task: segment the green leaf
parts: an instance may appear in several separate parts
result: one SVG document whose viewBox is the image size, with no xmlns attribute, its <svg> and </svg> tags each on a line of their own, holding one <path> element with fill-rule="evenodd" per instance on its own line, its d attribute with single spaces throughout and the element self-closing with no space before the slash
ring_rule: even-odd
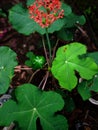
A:
<svg viewBox="0 0 98 130">
<path fill-rule="evenodd" d="M 45 58 L 42 56 L 34 55 L 34 53 L 32 52 L 28 52 L 26 56 L 30 59 L 28 60 L 26 60 L 25 64 L 28 66 L 32 67 L 34 70 L 42 68 L 45 63 Z"/>
<path fill-rule="evenodd" d="M 34 1 L 35 3 L 35 0 L 27 0 L 27 4 L 26 2 L 27 6 L 28 6 L 32 5 Z"/>
<path fill-rule="evenodd" d="M 59 31 L 65 24 L 65 18 L 61 18 L 63 19 L 59 19 L 52 23 L 48 29 L 48 33 L 52 33 L 56 31 Z"/>
<path fill-rule="evenodd" d="M 79 72 L 80 76 L 85 79 L 87 79 L 87 80 L 92 78 L 94 74 L 95 75 L 98 71 L 98 67 L 95 62 L 91 58 L 87 57 L 83 57 L 83 56 L 86 52 L 86 46 L 82 44 L 75 42 L 73 43 L 72 43 L 68 45 L 63 46 L 58 49 L 56 54 L 56 58 L 54 60 L 52 64 L 52 68 L 51 69 L 52 73 L 56 79 L 58 79 L 60 86 L 70 91 L 77 85 L 77 77 L 75 75 L 75 71 Z"/>
<path fill-rule="evenodd" d="M 73 31 L 70 29 L 66 29 L 62 28 L 61 30 L 57 32 L 57 37 L 63 40 L 68 41 L 72 41 L 73 39 Z"/>
<path fill-rule="evenodd" d="M 78 90 L 79 93 L 83 99 L 84 100 L 85 100 L 89 99 L 92 95 L 91 96 L 91 91 L 96 92 L 98 92 L 98 74 L 96 74 L 93 78 L 92 80 L 88 81 L 83 81 L 80 85 L 79 83 Z"/>
<path fill-rule="evenodd" d="M 4 46 L 0 47 L 0 94 L 2 94 L 6 92 L 10 84 L 11 80 L 14 75 L 14 68 L 17 64 L 16 57 L 16 53 L 8 47 L 2 47 Z"/>
<path fill-rule="evenodd" d="M 13 27 L 15 29 L 20 33 L 24 34 L 25 35 L 31 35 L 29 34 L 37 32 L 41 34 L 42 34 L 42 35 L 46 33 L 45 28 L 43 28 L 32 19 L 31 19 L 29 14 L 28 9 L 24 8 L 21 4 L 18 4 L 14 6 L 10 9 L 9 14 L 9 20 Z M 51 25 L 48 29 L 48 33 L 54 33 L 52 32 L 57 31 L 59 30 L 63 27 L 65 23 L 65 19 L 63 18 L 61 19 L 59 19 L 54 22 Z"/>
<path fill-rule="evenodd" d="M 64 98 L 65 102 L 65 110 L 68 112 L 72 112 L 75 108 L 75 104 L 72 98 L 68 96 L 66 96 L 65 100 Z"/>
<path fill-rule="evenodd" d="M 71 112 L 75 109 L 75 105 L 74 100 L 70 97 L 71 96 L 67 94 L 69 93 L 67 93 L 61 89 L 60 88 L 55 91 L 58 93 L 63 97 L 65 105 L 64 104 L 64 108 L 67 112 Z"/>
<path fill-rule="evenodd" d="M 91 52 L 87 54 L 87 55 L 95 60 L 96 64 L 98 64 L 98 52 Z"/>
<path fill-rule="evenodd" d="M 93 81 L 90 88 L 91 91 L 98 92 L 98 74 L 96 74 L 93 79 Z"/>
<path fill-rule="evenodd" d="M 25 55 L 30 59 L 25 61 L 25 65 L 30 66 L 28 67 L 32 67 L 33 61 L 34 58 L 35 60 L 35 56 L 33 52 L 29 52 Z"/>
<path fill-rule="evenodd" d="M 27 9 L 23 8 L 24 7 L 20 4 L 18 4 L 14 6 L 10 9 L 9 14 L 9 19 L 10 23 L 14 26 L 12 27 L 15 28 L 18 32 L 23 34 L 26 35 L 31 35 L 29 34 L 33 33 L 37 31 L 42 34 L 46 33 L 45 32 L 45 29 L 43 29 L 32 19 L 30 19 L 30 16 Z"/>
<path fill-rule="evenodd" d="M 1 94 L 5 93 L 10 85 L 10 78 L 3 72 L 1 73 L 0 71 L 0 94 Z"/>
<path fill-rule="evenodd" d="M 64 16 L 67 16 L 72 13 L 72 10 L 70 6 L 62 2 L 62 7 L 61 7 L 64 11 Z"/>
<path fill-rule="evenodd" d="M 70 14 L 66 17 L 65 28 L 68 28 L 75 27 L 76 22 L 77 23 L 81 25 L 84 25 L 86 21 L 85 17 L 83 15 L 79 16 L 73 13 Z"/>
<path fill-rule="evenodd" d="M 91 93 L 89 83 L 88 81 L 84 81 L 78 85 L 78 89 L 77 87 L 79 93 L 84 101 L 89 99 L 91 97 Z"/>
<path fill-rule="evenodd" d="M 55 92 L 51 91 L 49 92 L 45 92 L 40 90 L 35 86 L 31 84 L 26 84 L 19 86 L 15 91 L 16 101 L 15 101 L 11 99 L 5 103 L 4 104 L 0 109 L 0 125 L 3 126 L 9 125 L 11 122 L 15 122 L 20 125 L 18 130 L 37 130 L 37 126 L 36 122 L 39 117 L 41 125 L 43 129 L 44 130 L 68 130 L 67 120 L 63 116 L 55 114 L 55 112 L 60 111 L 63 107 L 64 106 L 64 102 L 61 96 Z M 7 118 L 4 118 L 5 117 Z"/>
</svg>

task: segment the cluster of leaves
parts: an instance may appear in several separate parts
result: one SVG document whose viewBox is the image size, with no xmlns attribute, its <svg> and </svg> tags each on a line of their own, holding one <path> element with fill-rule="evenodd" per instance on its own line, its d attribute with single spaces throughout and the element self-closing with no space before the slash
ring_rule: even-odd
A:
<svg viewBox="0 0 98 130">
<path fill-rule="evenodd" d="M 40 56 L 36 55 L 32 52 L 28 52 L 26 56 L 28 57 L 28 60 L 26 60 L 25 64 L 30 67 L 31 67 L 35 70 L 42 68 L 45 62 L 45 60 L 44 56 Z"/>
<path fill-rule="evenodd" d="M 0 109 L 0 126 L 6 126 L 13 122 L 17 124 L 15 130 L 37 130 L 37 123 L 40 123 L 43 130 L 68 130 L 68 126 L 67 119 L 63 116 L 56 113 L 61 110 L 64 106 L 64 101 L 60 94 L 53 91 L 46 92 L 42 91 L 35 86 L 31 84 L 25 84 L 20 86 L 15 89 L 12 95 L 12 99 L 8 100 Z M 60 87 L 66 90 L 71 91 L 77 86 L 78 91 L 84 100 L 89 99 L 91 95 L 90 92 L 93 91 L 98 92 L 97 86 L 98 82 L 98 76 L 94 76 L 98 73 L 98 60 L 96 57 L 97 53 L 87 53 L 86 46 L 80 43 L 75 42 L 64 46 L 60 47 L 57 51 L 51 67 L 51 71 L 54 77 L 58 80 Z M 40 27 L 35 21 L 31 20 L 29 16 L 28 9 L 21 4 L 14 5 L 9 11 L 9 20 L 13 27 L 20 33 L 25 35 L 29 35 L 32 33 L 37 32 L 44 36 L 45 32 L 45 29 Z M 69 30 L 75 27 L 77 22 L 82 25 L 85 23 L 85 16 L 78 16 L 73 13 L 71 7 L 64 3 L 62 3 L 62 7 L 65 15 L 63 19 L 59 19 L 52 24 L 48 29 L 48 33 L 56 32 L 57 36 L 61 39 L 66 40 L 71 40 L 73 37 L 73 33 Z M 17 64 L 16 57 L 16 53 L 7 47 L 0 47 L 0 94 L 4 94 L 7 91 L 14 73 L 14 68 Z M 36 56 L 33 52 L 28 52 L 27 54 L 28 60 L 24 63 L 34 69 L 34 70 L 42 68 L 45 62 L 45 58 L 42 56 Z M 65 97 L 65 104 L 67 104 L 66 110 L 70 111 L 75 107 L 72 99 L 73 98 Z M 78 73 L 83 80 L 83 82 L 78 85 L 78 79 L 75 73 Z M 35 0 L 28 0 L 26 4 L 28 8 L 28 6 L 32 4 Z M 67 102 L 70 102 L 69 106 Z"/>
<path fill-rule="evenodd" d="M 97 74 L 95 76 L 94 75 L 92 79 L 87 81 L 83 80 L 78 86 L 78 88 L 77 88 L 79 93 L 81 96 L 83 100 L 87 100 L 91 97 L 92 97 L 91 91 L 92 92 L 93 91 L 94 92 L 98 92 L 98 86 L 97 88 L 98 84 L 98 71 Z M 93 53 L 88 53 L 87 56 L 91 57 L 93 60 L 94 58 L 94 60 L 98 66 L 98 52 L 91 52 Z"/>
<path fill-rule="evenodd" d="M 43 130 L 51 130 L 49 129 L 56 130 L 63 130 L 68 129 L 68 124 L 66 118 L 60 115 L 55 114 L 55 112 L 60 111 L 64 106 L 64 102 L 61 96 L 55 92 L 51 91 L 50 92 L 46 92 L 42 91 L 35 86 L 30 84 L 24 84 L 15 89 L 12 99 L 8 100 L 0 109 L 0 125 L 4 126 L 6 125 L 10 125 L 11 122 L 16 122 L 17 124 L 16 129 L 30 130 L 32 129 L 36 130 L 37 128 L 37 121 L 39 118 Z M 94 58 L 97 63 L 98 61 L 96 57 L 97 52 L 95 53 L 88 53 L 89 57 L 87 56 L 83 56 L 86 52 L 86 47 L 83 45 L 79 43 L 73 43 L 62 47 L 58 49 L 56 57 L 54 61 L 53 62 L 52 69 L 51 69 L 54 76 L 55 77 L 59 80 L 60 84 L 60 86 L 71 91 L 76 85 L 78 83 L 73 79 L 77 79 L 76 78 L 74 71 L 75 70 L 79 71 L 80 75 L 87 79 L 91 79 L 96 72 L 98 72 L 97 64 L 90 57 Z M 9 48 L 7 47 L 1 47 L 0 50 L 1 54 L 2 54 L 0 58 L 2 62 L 1 62 L 0 66 L 1 66 L 0 74 L 6 78 L 4 80 L 0 79 L 0 82 L 4 83 L 4 82 L 7 83 L 7 78 L 11 79 L 13 75 L 14 68 L 17 64 L 16 59 L 16 53 Z M 90 91 L 93 91 L 98 92 L 97 83 L 98 85 L 98 76 L 96 75 L 93 80 L 93 82 L 91 85 L 91 81 L 85 81 L 79 84 L 78 89 L 78 91 L 84 100 L 85 100 L 91 97 Z M 65 104 L 67 101 L 71 103 L 66 105 L 70 107 L 70 109 L 66 107 L 67 111 L 69 111 L 73 110 L 75 106 L 71 98 L 67 97 Z M 4 91 L 0 91 L 0 92 L 5 93 L 9 87 L 5 84 L 5 86 L 0 86 Z M 74 55 L 73 55 L 69 53 L 73 51 Z M 5 118 L 2 121 L 2 117 L 7 117 Z M 27 53 L 30 54 L 29 56 L 34 53 Z M 12 60 L 8 61 L 10 57 L 11 59 Z M 61 74 L 65 75 L 63 76 L 59 75 Z M 26 119 L 25 121 L 25 117 L 27 117 Z M 83 57 L 81 57 L 82 54 Z M 51 101 L 52 98 L 52 103 Z M 69 105 L 72 104 L 71 106 Z M 23 121 L 24 118 L 24 123 Z"/>
</svg>

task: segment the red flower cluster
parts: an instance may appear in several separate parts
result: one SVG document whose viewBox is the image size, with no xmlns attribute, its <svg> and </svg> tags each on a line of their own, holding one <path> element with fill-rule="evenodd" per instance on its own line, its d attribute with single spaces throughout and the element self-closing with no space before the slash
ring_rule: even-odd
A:
<svg viewBox="0 0 98 130">
<path fill-rule="evenodd" d="M 38 23 L 42 28 L 48 27 L 50 25 L 56 20 L 60 18 L 63 18 L 64 14 L 64 11 L 65 10 L 61 9 L 61 2 L 58 0 L 37 0 L 33 3 L 34 4 L 28 7 L 30 15 L 30 18 L 33 19 L 34 19 L 34 21 Z"/>
</svg>

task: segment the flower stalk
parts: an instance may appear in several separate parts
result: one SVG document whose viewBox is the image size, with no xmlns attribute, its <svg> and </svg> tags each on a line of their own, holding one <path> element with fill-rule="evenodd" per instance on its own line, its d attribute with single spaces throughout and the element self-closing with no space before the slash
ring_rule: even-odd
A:
<svg viewBox="0 0 98 130">
<path fill-rule="evenodd" d="M 43 37 L 42 35 L 42 40 L 44 51 L 46 59 L 48 65 L 49 67 L 49 60 L 47 55 L 47 51 L 45 45 L 44 35 Z"/>
<path fill-rule="evenodd" d="M 52 59 L 52 54 L 50 53 L 52 53 L 51 49 L 51 45 L 48 33 L 48 28 L 46 28 L 46 34 L 47 42 L 49 50 L 49 66 L 47 67 L 51 67 Z"/>
</svg>

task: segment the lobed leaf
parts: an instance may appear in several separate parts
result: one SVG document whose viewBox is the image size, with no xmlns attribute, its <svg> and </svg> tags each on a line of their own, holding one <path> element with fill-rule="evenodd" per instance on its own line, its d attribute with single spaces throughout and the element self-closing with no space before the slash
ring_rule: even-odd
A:
<svg viewBox="0 0 98 130">
<path fill-rule="evenodd" d="M 91 93 L 89 83 L 90 82 L 84 81 L 78 85 L 77 89 L 79 93 L 84 101 L 89 99 L 91 97 Z"/>
<path fill-rule="evenodd" d="M 30 19 L 30 17 L 27 9 L 22 6 L 21 4 L 18 4 L 14 6 L 10 9 L 9 14 L 9 20 L 13 27 L 15 29 L 20 33 L 24 34 L 25 35 L 30 35 L 32 33 L 36 32 L 38 30 L 39 33 L 44 34 L 45 33 L 45 29 L 42 29 L 34 20 Z"/>
<path fill-rule="evenodd" d="M 98 52 L 91 52 L 87 54 L 87 55 L 95 60 L 96 64 L 98 64 Z"/>
<path fill-rule="evenodd" d="M 86 23 L 86 20 L 84 16 L 82 15 L 80 16 L 73 13 L 71 13 L 66 17 L 66 21 L 65 28 L 71 28 L 76 26 L 76 24 L 83 25 Z"/>
<path fill-rule="evenodd" d="M 10 84 L 11 80 L 14 75 L 14 68 L 17 64 L 16 57 L 16 53 L 8 47 L 2 47 L 4 46 L 0 47 L 0 94 L 2 94 L 6 92 Z"/>
<path fill-rule="evenodd" d="M 0 125 L 3 126 L 8 125 L 12 122 L 16 122 L 19 126 L 18 125 L 18 130 L 37 130 L 37 119 L 41 120 L 40 121 L 41 127 L 42 125 L 43 130 L 68 130 L 67 120 L 63 116 L 55 114 L 55 112 L 59 111 L 63 108 L 64 104 L 64 102 L 61 96 L 55 92 L 51 91 L 50 92 L 46 92 L 39 90 L 36 86 L 29 84 L 25 84 L 20 86 L 15 90 L 16 101 L 15 99 L 15 101 L 11 99 L 5 103 L 4 104 L 0 109 Z M 2 119 L 3 117 L 3 121 Z M 5 117 L 7 118 L 4 118 Z"/>
<path fill-rule="evenodd" d="M 77 71 L 80 75 L 82 78 L 87 79 L 87 80 L 92 78 L 98 71 L 98 67 L 95 62 L 91 58 L 83 56 L 86 52 L 86 46 L 80 43 L 79 43 L 76 42 L 72 43 L 68 45 L 63 46 L 58 49 L 56 54 L 56 58 L 54 60 L 52 64 L 52 68 L 51 69 L 52 73 L 56 79 L 58 79 L 60 86 L 70 91 L 77 85 L 77 78 L 75 74 L 75 71 Z"/>
<path fill-rule="evenodd" d="M 77 88 L 77 89 L 83 100 L 87 100 L 88 99 L 92 96 L 91 94 L 92 90 L 94 92 L 98 92 L 98 74 L 96 74 L 93 78 L 92 80 L 86 81 L 81 81 L 83 82 L 79 84 Z"/>
<path fill-rule="evenodd" d="M 96 74 L 93 79 L 93 81 L 90 88 L 90 91 L 98 92 L 98 74 Z"/>
</svg>

